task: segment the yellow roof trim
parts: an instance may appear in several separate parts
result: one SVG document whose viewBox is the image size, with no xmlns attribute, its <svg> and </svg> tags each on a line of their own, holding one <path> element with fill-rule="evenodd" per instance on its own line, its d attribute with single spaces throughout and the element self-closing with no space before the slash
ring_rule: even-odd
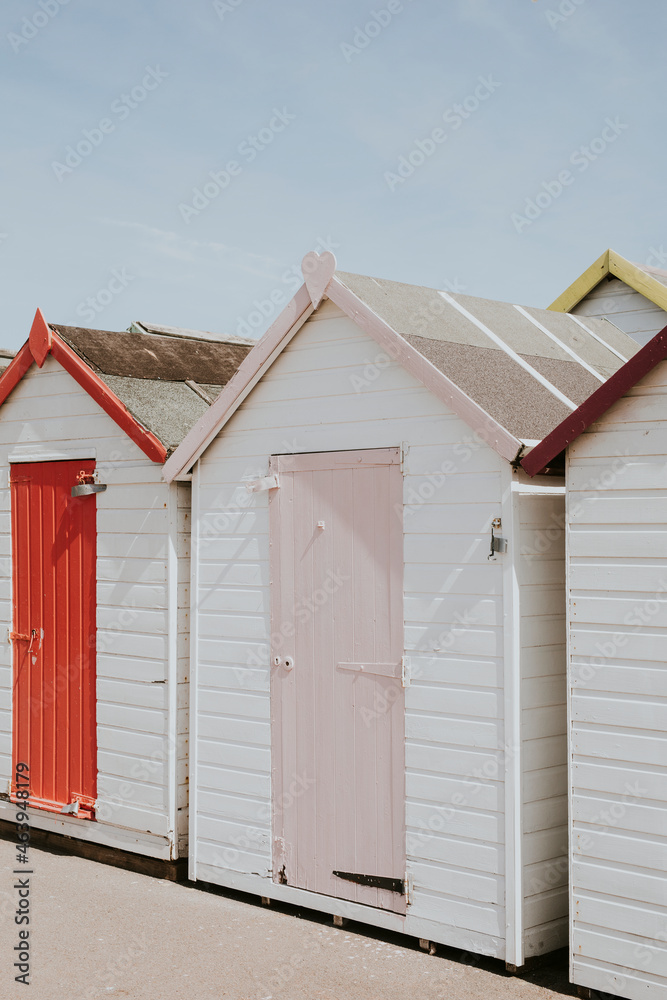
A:
<svg viewBox="0 0 667 1000">
<path fill-rule="evenodd" d="M 637 265 L 628 261 L 610 248 L 562 293 L 548 308 L 554 311 L 569 313 L 580 302 L 609 274 L 617 278 L 667 312 L 667 287 Z"/>
</svg>

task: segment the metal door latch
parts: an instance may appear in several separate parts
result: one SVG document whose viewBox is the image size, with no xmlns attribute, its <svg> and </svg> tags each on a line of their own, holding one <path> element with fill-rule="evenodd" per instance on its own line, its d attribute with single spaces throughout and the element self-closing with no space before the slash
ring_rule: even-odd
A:
<svg viewBox="0 0 667 1000">
<path fill-rule="evenodd" d="M 60 811 L 63 814 L 67 814 L 78 815 L 79 809 L 79 801 L 76 801 L 64 806 Z"/>
<path fill-rule="evenodd" d="M 491 546 L 488 558 L 490 559 L 495 556 L 496 553 L 503 553 L 507 552 L 507 539 L 501 536 L 495 535 L 495 530 L 501 530 L 501 518 L 496 518 L 492 520 L 491 529 Z"/>
<path fill-rule="evenodd" d="M 9 631 L 9 641 L 12 642 L 18 640 L 26 641 L 29 642 L 28 652 L 31 652 L 34 641 L 37 636 L 37 630 L 33 628 L 30 635 Z"/>
</svg>

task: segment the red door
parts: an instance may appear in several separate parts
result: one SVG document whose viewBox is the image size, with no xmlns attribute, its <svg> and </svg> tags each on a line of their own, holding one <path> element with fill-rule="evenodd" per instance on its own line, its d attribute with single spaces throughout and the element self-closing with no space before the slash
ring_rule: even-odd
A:
<svg viewBox="0 0 667 1000">
<path fill-rule="evenodd" d="M 11 473 L 13 580 L 13 762 L 29 765 L 31 805 L 58 812 L 64 811 L 89 818 L 93 817 L 97 774 L 96 716 L 96 494 L 72 497 L 72 488 L 94 472 L 94 460 L 14 464 Z"/>
<path fill-rule="evenodd" d="M 402 682 L 403 628 L 403 486 L 399 448 L 275 457 L 270 468 L 279 475 L 279 487 L 270 496 L 272 620 L 272 761 L 274 881 L 401 913 L 406 911 L 405 860 L 405 714 Z"/>
</svg>

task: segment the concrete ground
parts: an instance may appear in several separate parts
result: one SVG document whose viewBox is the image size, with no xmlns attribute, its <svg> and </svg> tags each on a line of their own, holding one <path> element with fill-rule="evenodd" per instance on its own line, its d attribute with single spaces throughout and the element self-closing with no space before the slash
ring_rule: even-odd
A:
<svg viewBox="0 0 667 1000">
<path fill-rule="evenodd" d="M 338 1000 L 545 1000 L 575 995 L 568 983 L 566 956 L 559 953 L 519 978 L 506 976 L 503 963 L 466 957 L 442 947 L 434 957 L 418 950 L 417 942 L 355 924 L 341 929 L 333 926 L 330 917 L 305 911 L 262 907 L 257 900 L 151 878 L 76 857 L 31 848 L 30 992 L 14 980 L 13 964 L 19 929 L 13 922 L 19 893 L 13 887 L 17 865 L 15 844 L 0 839 L 0 996 L 5 1000 L 28 996 L 35 1000 L 93 1000 L 120 997 L 135 1000 Z"/>
</svg>

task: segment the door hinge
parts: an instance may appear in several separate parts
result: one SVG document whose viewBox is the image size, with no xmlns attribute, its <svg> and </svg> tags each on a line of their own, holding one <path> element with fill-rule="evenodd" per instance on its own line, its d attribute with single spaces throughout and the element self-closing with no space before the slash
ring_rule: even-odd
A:
<svg viewBox="0 0 667 1000">
<path fill-rule="evenodd" d="M 273 474 L 268 476 L 253 480 L 246 481 L 245 485 L 248 492 L 257 492 L 279 488 L 279 482 L 277 474 Z"/>
<path fill-rule="evenodd" d="M 401 662 L 401 682 L 403 688 L 407 688 L 410 684 L 410 666 L 408 661 L 406 657 L 402 655 Z"/>
<path fill-rule="evenodd" d="M 336 877 L 362 885 L 385 890 L 405 895 L 405 880 L 388 877 L 345 872 L 335 870 L 331 873 Z"/>
</svg>

